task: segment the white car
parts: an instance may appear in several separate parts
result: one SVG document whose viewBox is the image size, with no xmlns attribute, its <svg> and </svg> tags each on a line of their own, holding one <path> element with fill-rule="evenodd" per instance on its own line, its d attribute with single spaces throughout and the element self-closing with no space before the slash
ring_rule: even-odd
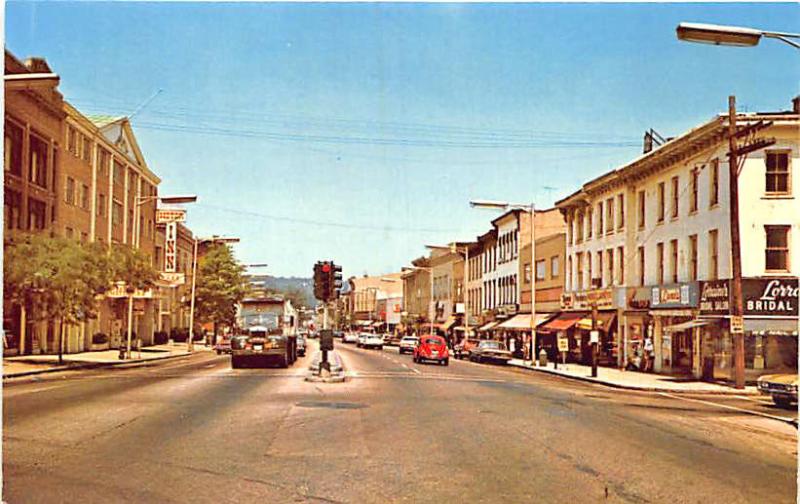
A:
<svg viewBox="0 0 800 504">
<path fill-rule="evenodd" d="M 405 336 L 400 340 L 399 347 L 399 353 L 402 354 L 407 352 L 409 353 L 413 353 L 414 349 L 417 345 L 419 341 L 418 337 L 410 336 Z"/>
<path fill-rule="evenodd" d="M 379 334 L 365 333 L 359 334 L 359 345 L 364 348 L 373 348 L 382 349 L 384 343 L 383 336 Z"/>
<path fill-rule="evenodd" d="M 346 332 L 343 337 L 343 342 L 346 343 L 357 343 L 358 341 L 358 334 L 353 332 Z"/>
</svg>

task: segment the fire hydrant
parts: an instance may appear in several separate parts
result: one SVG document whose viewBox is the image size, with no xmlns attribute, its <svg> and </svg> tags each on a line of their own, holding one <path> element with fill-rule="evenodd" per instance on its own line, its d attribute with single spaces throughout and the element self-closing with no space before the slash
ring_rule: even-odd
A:
<svg viewBox="0 0 800 504">
<path fill-rule="evenodd" d="M 547 354 L 545 350 L 541 349 L 539 353 L 539 366 L 542 367 L 546 367 L 548 363 Z"/>
</svg>

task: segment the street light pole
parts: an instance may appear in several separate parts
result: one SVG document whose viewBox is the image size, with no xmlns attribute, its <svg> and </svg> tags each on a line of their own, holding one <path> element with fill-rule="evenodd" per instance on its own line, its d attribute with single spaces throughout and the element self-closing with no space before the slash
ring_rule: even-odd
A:
<svg viewBox="0 0 800 504">
<path fill-rule="evenodd" d="M 799 50 L 800 44 L 790 39 L 800 38 L 800 34 L 794 33 L 768 31 L 753 28 L 719 25 L 681 22 L 676 29 L 678 39 L 689 42 L 731 46 L 747 47 L 757 45 L 762 37 L 777 39 Z"/>
<path fill-rule="evenodd" d="M 734 342 L 734 381 L 736 389 L 743 389 L 745 385 L 744 368 L 744 336 L 741 324 L 734 322 L 734 317 L 738 323 L 742 321 L 743 311 L 741 259 L 739 217 L 738 174 L 738 156 L 736 138 L 736 119 L 735 96 L 729 96 L 729 122 L 728 126 L 729 144 L 729 178 L 730 210 L 729 215 L 730 221 L 732 272 L 731 305 L 731 322 L 730 326 Z M 733 334 L 733 329 L 737 330 Z"/>
</svg>

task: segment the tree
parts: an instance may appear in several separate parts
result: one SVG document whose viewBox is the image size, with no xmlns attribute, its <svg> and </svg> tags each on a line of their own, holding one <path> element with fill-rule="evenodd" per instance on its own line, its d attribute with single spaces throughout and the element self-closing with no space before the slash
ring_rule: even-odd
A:
<svg viewBox="0 0 800 504">
<path fill-rule="evenodd" d="M 210 322 L 214 324 L 214 336 L 216 340 L 217 324 L 226 324 L 231 325 L 235 322 L 236 306 L 244 297 L 248 288 L 248 284 L 244 275 L 245 267 L 237 262 L 228 246 L 224 244 L 213 244 L 198 262 L 195 298 L 195 319 L 201 322 Z"/>
<path fill-rule="evenodd" d="M 63 362 L 63 333 L 65 325 L 74 324 L 96 316 L 96 296 L 107 289 L 111 277 L 107 262 L 94 246 L 84 246 L 73 240 L 41 234 L 16 234 L 7 237 L 4 244 L 4 291 L 7 299 L 22 306 L 33 321 L 58 320 L 60 325 L 59 338 L 59 362 Z"/>
</svg>

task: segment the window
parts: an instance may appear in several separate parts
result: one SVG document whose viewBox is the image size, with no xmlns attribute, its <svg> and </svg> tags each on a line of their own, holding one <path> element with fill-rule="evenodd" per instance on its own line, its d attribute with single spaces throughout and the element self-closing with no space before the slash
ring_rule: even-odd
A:
<svg viewBox="0 0 800 504">
<path fill-rule="evenodd" d="M 709 271 L 708 278 L 711 280 L 715 280 L 719 278 L 718 257 L 718 230 L 709 230 Z"/>
<path fill-rule="evenodd" d="M 551 278 L 558 278 L 560 273 L 560 265 L 559 256 L 553 256 L 550 261 L 551 271 Z"/>
<path fill-rule="evenodd" d="M 112 211 L 112 223 L 115 225 L 120 225 L 122 222 L 123 206 L 120 202 L 114 201 Z"/>
<path fill-rule="evenodd" d="M 31 134 L 30 139 L 29 174 L 29 180 L 42 188 L 47 188 L 48 146 L 45 141 Z"/>
<path fill-rule="evenodd" d="M 710 206 L 712 207 L 719 204 L 719 160 L 715 159 L 711 161 L 710 170 Z"/>
<path fill-rule="evenodd" d="M 89 186 L 83 184 L 81 188 L 80 199 L 80 207 L 88 211 L 90 202 L 89 201 Z"/>
<path fill-rule="evenodd" d="M 570 284 L 573 267 L 572 266 L 572 258 L 570 257 L 568 258 L 567 269 L 567 279 L 566 277 L 567 283 L 567 290 L 569 290 L 573 287 Z"/>
<path fill-rule="evenodd" d="M 609 249 L 606 253 L 607 262 L 608 280 L 608 285 L 612 286 L 615 284 L 614 273 L 614 249 Z"/>
<path fill-rule="evenodd" d="M 10 230 L 15 229 L 22 229 L 21 213 L 22 211 L 22 194 L 9 188 L 4 188 L 4 224 L 6 228 Z"/>
<path fill-rule="evenodd" d="M 90 160 L 91 154 L 92 144 L 89 138 L 83 135 L 82 156 L 83 160 L 88 161 Z"/>
<path fill-rule="evenodd" d="M 597 271 L 598 275 L 597 278 L 598 282 L 596 282 L 598 287 L 602 287 L 603 283 L 603 276 L 604 272 L 603 265 L 603 254 L 601 250 L 596 253 L 597 261 Z"/>
<path fill-rule="evenodd" d="M 624 247 L 617 247 L 618 263 L 618 274 L 619 284 L 624 286 L 625 282 L 625 275 L 624 271 L 626 262 L 624 252 Z"/>
<path fill-rule="evenodd" d="M 658 186 L 658 222 L 663 222 L 665 217 L 665 183 L 661 182 Z"/>
<path fill-rule="evenodd" d="M 599 202 L 597 205 L 597 236 L 600 237 L 603 233 L 604 228 L 603 223 L 603 203 Z"/>
<path fill-rule="evenodd" d="M 766 152 L 766 192 L 769 194 L 787 194 L 791 192 L 790 184 L 789 155 L 788 151 L 780 152 Z"/>
<path fill-rule="evenodd" d="M 71 239 L 72 239 L 74 235 L 74 231 L 72 228 L 68 227 L 66 227 L 65 230 L 65 234 L 66 238 Z"/>
<path fill-rule="evenodd" d="M 691 173 L 691 184 L 690 207 L 690 213 L 695 213 L 698 209 L 698 193 L 699 171 L 696 167 Z"/>
<path fill-rule="evenodd" d="M 624 228 L 625 215 L 624 206 L 624 194 L 619 194 L 617 197 L 617 229 L 619 230 Z"/>
<path fill-rule="evenodd" d="M 124 178 L 125 174 L 124 167 L 121 163 L 115 161 L 113 169 L 113 183 L 115 184 L 124 185 Z"/>
<path fill-rule="evenodd" d="M 646 216 L 645 209 L 646 211 L 645 201 L 646 203 L 645 196 L 645 191 L 643 190 L 638 192 L 638 229 L 645 229 Z"/>
<path fill-rule="evenodd" d="M 679 214 L 679 176 L 674 176 L 671 180 L 671 218 L 677 218 Z"/>
<path fill-rule="evenodd" d="M 88 233 L 84 232 L 81 232 L 81 236 L 80 239 L 82 243 L 87 243 L 88 241 Z"/>
<path fill-rule="evenodd" d="M 110 153 L 104 149 L 99 148 L 98 162 L 97 169 L 97 173 L 98 177 L 102 177 L 105 171 L 109 167 Z"/>
<path fill-rule="evenodd" d="M 524 283 L 528 285 L 531 281 L 531 264 L 529 263 L 525 263 L 524 268 Z"/>
<path fill-rule="evenodd" d="M 12 122 L 6 120 L 4 135 L 4 171 L 18 176 L 22 176 L 22 167 L 23 129 Z"/>
<path fill-rule="evenodd" d="M 593 270 L 592 265 L 593 260 L 590 252 L 586 252 L 586 260 L 587 280 L 589 285 L 591 285 L 593 276 L 592 275 Z M 583 281 L 578 288 L 584 288 Z"/>
<path fill-rule="evenodd" d="M 72 126 L 68 126 L 67 139 L 67 147 L 69 152 L 78 157 L 78 132 Z"/>
<path fill-rule="evenodd" d="M 576 233 L 577 233 L 576 240 L 577 243 L 582 243 L 583 239 L 584 225 L 584 216 L 583 212 L 579 212 L 578 215 Z"/>
<path fill-rule="evenodd" d="M 670 240 L 670 259 L 671 275 L 671 279 L 672 283 L 678 283 L 678 240 Z"/>
<path fill-rule="evenodd" d="M 45 229 L 46 213 L 46 204 L 41 201 L 30 198 L 28 200 L 28 230 L 41 230 Z"/>
<path fill-rule="evenodd" d="M 593 212 L 591 207 L 590 206 L 587 210 L 587 223 L 586 236 L 587 240 L 591 238 L 593 234 Z"/>
<path fill-rule="evenodd" d="M 572 213 L 569 213 L 567 217 L 567 241 L 568 245 L 572 245 L 573 243 L 573 233 L 574 219 L 572 215 Z"/>
<path fill-rule="evenodd" d="M 65 200 L 67 204 L 71 205 L 75 205 L 75 180 L 71 177 L 67 177 L 65 188 Z"/>
<path fill-rule="evenodd" d="M 639 246 L 637 251 L 638 261 L 638 265 L 639 285 L 644 287 L 645 283 L 645 250 L 643 246 Z"/>
<path fill-rule="evenodd" d="M 577 253 L 576 256 L 576 285 L 574 286 L 574 290 L 579 290 L 583 288 L 583 253 Z M 591 278 L 591 273 L 589 267 L 589 278 Z M 591 263 L 591 259 L 586 262 Z M 587 252 L 587 258 L 589 255 Z"/>
<path fill-rule="evenodd" d="M 695 282 L 698 278 L 698 240 L 697 235 L 692 235 L 689 237 L 690 253 L 690 280 Z"/>
<path fill-rule="evenodd" d="M 658 243 L 656 249 L 656 256 L 658 266 L 657 275 L 657 279 L 659 285 L 664 283 L 664 243 Z"/>
<path fill-rule="evenodd" d="M 106 198 L 104 194 L 98 194 L 97 203 L 97 215 L 101 217 L 105 215 L 106 202 Z"/>
<path fill-rule="evenodd" d="M 546 277 L 546 261 L 544 260 L 537 260 L 536 263 L 536 279 L 539 280 L 544 280 Z"/>
<path fill-rule="evenodd" d="M 789 272 L 789 226 L 777 225 L 765 226 L 766 238 L 766 271 L 771 272 Z"/>
<path fill-rule="evenodd" d="M 606 232 L 610 233 L 614 231 L 614 198 L 608 198 L 606 202 Z"/>
</svg>

